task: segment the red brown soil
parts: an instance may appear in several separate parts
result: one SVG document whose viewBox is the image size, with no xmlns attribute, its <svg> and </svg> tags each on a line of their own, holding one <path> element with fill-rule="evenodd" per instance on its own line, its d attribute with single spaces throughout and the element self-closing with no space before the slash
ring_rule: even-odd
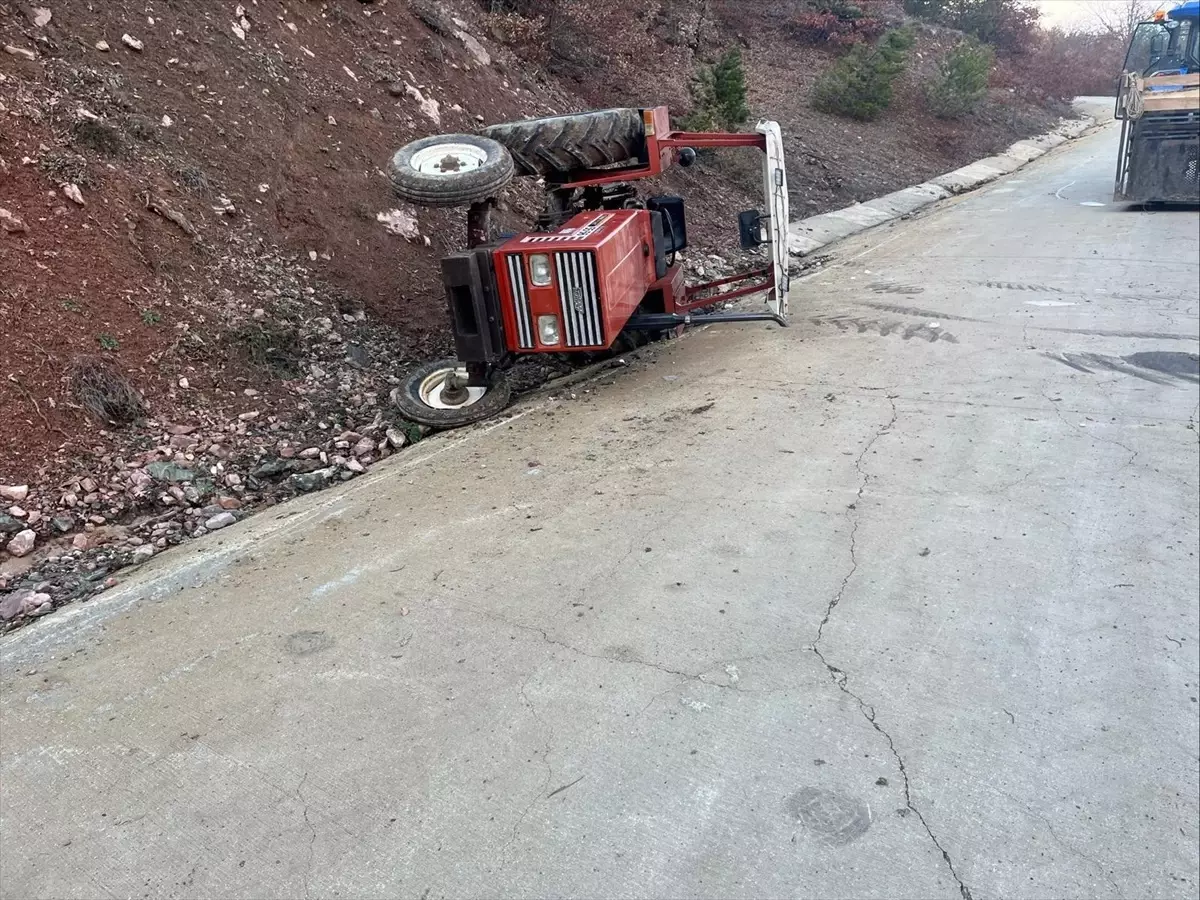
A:
<svg viewBox="0 0 1200 900">
<path fill-rule="evenodd" d="M 246 39 L 234 35 L 236 2 L 172 3 L 161 0 L 44 0 L 54 17 L 45 29 L 32 25 L 21 2 L 0 7 L 0 43 L 37 50 L 33 61 L 0 52 L 0 204 L 26 221 L 28 233 L 0 235 L 0 484 L 52 482 L 144 437 L 137 426 L 119 431 L 91 419 L 71 398 L 66 373 L 79 355 L 104 355 L 133 379 L 159 424 L 243 411 L 247 386 L 295 429 L 316 421 L 321 410 L 296 404 L 295 381 L 270 375 L 231 337 L 259 308 L 270 322 L 285 310 L 294 325 L 364 310 L 379 361 L 396 369 L 449 348 L 437 260 L 465 240 L 459 212 L 415 211 L 423 238 L 413 241 L 385 232 L 375 215 L 394 206 L 381 171 L 397 146 L 431 132 L 475 131 L 481 124 L 607 105 L 686 105 L 694 67 L 735 42 L 744 47 L 753 113 L 780 120 L 789 143 L 794 212 L 803 216 L 899 188 L 971 161 L 1050 124 L 1054 115 L 999 90 L 984 111 L 963 123 L 942 123 L 925 115 L 913 80 L 901 90 L 895 107 L 878 123 L 853 123 L 816 113 L 807 106 L 808 89 L 831 55 L 798 42 L 787 28 L 795 2 L 562 0 L 550 50 L 500 43 L 501 28 L 472 0 L 443 2 L 488 49 L 493 61 L 481 65 L 459 38 L 431 29 L 405 0 L 246 0 Z M 668 177 L 666 187 L 689 198 L 692 235 L 704 249 L 728 243 L 735 230 L 731 211 L 754 205 L 757 169 L 723 162 Z M 122 147 L 103 153 L 78 138 L 80 108 L 114 127 Z M 532 190 L 516 191 L 505 224 L 520 229 L 533 209 Z M 914 81 L 948 37 L 922 33 Z M 405 84 L 440 102 L 440 125 L 423 113 Z M 152 199 L 183 215 L 196 237 L 146 205 Z M 60 183 L 71 178 L 82 185 L 86 207 L 64 198 Z M 274 271 L 287 271 L 297 282 L 286 291 L 272 286 Z M 145 42 L 141 53 L 121 44 L 125 32 Z M 232 217 L 216 211 L 222 197 L 234 205 Z"/>
</svg>

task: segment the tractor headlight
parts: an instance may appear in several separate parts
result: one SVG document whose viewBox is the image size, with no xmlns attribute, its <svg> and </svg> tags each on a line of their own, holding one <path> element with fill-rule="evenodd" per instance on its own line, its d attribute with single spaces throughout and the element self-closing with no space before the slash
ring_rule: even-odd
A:
<svg viewBox="0 0 1200 900">
<path fill-rule="evenodd" d="M 542 315 L 537 318 L 538 331 L 541 344 L 550 346 L 557 345 L 560 341 L 559 321 L 557 317 L 553 315 Z"/>
<path fill-rule="evenodd" d="M 534 286 L 544 287 L 551 284 L 551 269 L 549 256 L 545 254 L 533 254 L 528 259 L 531 281 Z"/>
</svg>

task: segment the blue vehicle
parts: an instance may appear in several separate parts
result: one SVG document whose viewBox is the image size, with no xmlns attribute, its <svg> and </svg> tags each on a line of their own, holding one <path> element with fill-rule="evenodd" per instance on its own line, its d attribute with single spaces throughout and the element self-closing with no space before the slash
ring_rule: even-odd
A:
<svg viewBox="0 0 1200 900">
<path fill-rule="evenodd" d="M 1114 197 L 1116 201 L 1148 203 L 1200 203 L 1200 0 L 1187 0 L 1170 11 L 1156 13 L 1153 20 L 1139 24 L 1132 35 L 1120 81 L 1115 114 L 1122 124 Z"/>
</svg>

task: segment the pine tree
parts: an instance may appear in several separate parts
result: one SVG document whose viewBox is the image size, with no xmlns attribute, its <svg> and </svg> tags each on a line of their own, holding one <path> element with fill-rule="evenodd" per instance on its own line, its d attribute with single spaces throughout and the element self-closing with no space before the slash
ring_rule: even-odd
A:
<svg viewBox="0 0 1200 900">
<path fill-rule="evenodd" d="M 716 109 L 716 118 L 725 130 L 734 131 L 748 120 L 750 112 L 746 102 L 746 85 L 741 50 L 735 47 L 728 51 L 717 64 L 713 71 L 713 90 Z"/>
<path fill-rule="evenodd" d="M 819 77 L 813 89 L 813 102 L 817 109 L 851 118 L 866 120 L 876 119 L 892 102 L 894 83 L 907 66 L 907 54 L 914 41 L 912 33 L 905 29 L 892 29 L 885 34 L 874 49 L 859 44 Z"/>
<path fill-rule="evenodd" d="M 725 52 L 715 66 L 701 68 L 693 80 L 691 92 L 693 101 L 692 110 L 679 124 L 685 131 L 712 131 L 716 130 L 735 131 L 750 118 L 750 110 L 746 101 L 745 75 L 741 53 L 737 47 Z"/>
<path fill-rule="evenodd" d="M 950 51 L 940 62 L 938 76 L 925 85 L 926 98 L 931 110 L 940 118 L 957 118 L 975 109 L 987 94 L 990 69 L 994 60 L 994 53 L 990 48 L 968 38 Z"/>
</svg>

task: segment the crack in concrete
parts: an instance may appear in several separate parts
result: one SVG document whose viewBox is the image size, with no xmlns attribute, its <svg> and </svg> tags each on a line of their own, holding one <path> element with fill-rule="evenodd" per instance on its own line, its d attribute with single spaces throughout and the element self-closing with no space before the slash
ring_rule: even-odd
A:
<svg viewBox="0 0 1200 900">
<path fill-rule="evenodd" d="M 311 899 L 310 884 L 310 874 L 313 866 L 315 850 L 316 830 L 309 817 L 309 807 L 301 792 L 309 774 L 306 770 L 296 788 L 296 797 L 303 805 L 303 819 L 311 834 L 309 843 L 307 864 L 303 874 L 304 895 L 307 900 Z"/>
<path fill-rule="evenodd" d="M 1052 821 L 1040 813 L 1028 808 L 1024 802 L 1006 791 L 997 789 L 997 793 L 1007 798 L 1019 807 L 1022 813 L 1041 822 L 1045 826 L 1052 838 L 1059 846 L 1093 866 L 1108 882 L 1118 900 L 1126 900 L 1124 895 L 1115 879 L 1099 860 L 1083 851 L 1073 844 L 1061 838 L 1055 830 Z"/>
<path fill-rule="evenodd" d="M 562 648 L 578 656 L 610 663 L 632 665 L 653 669 L 668 674 L 699 682 L 705 686 L 734 691 L 739 690 L 736 686 L 708 680 L 703 676 L 714 667 L 712 665 L 699 672 L 691 672 L 640 659 L 611 656 L 588 652 L 564 641 L 551 637 L 545 628 L 513 621 L 487 611 L 468 607 L 444 604 L 431 604 L 432 608 L 468 613 L 502 624 L 515 630 L 523 631 L 538 635 L 545 643 Z"/>
<path fill-rule="evenodd" d="M 598 576 L 597 580 L 602 581 L 610 579 L 623 569 L 628 560 L 635 555 L 637 548 L 646 546 L 646 541 L 661 528 L 657 522 L 652 522 L 647 527 L 644 533 L 631 542 L 626 552 L 615 562 L 606 567 L 604 574 Z M 581 603 L 588 590 L 588 584 L 584 583 L 577 589 L 575 594 L 577 603 Z M 555 614 L 552 618 L 558 620 L 569 607 L 567 607 Z M 599 484 L 604 483 L 602 478 L 592 484 Z M 647 492 L 641 492 L 641 496 L 645 496 Z"/>
<path fill-rule="evenodd" d="M 844 693 L 855 701 L 864 717 L 876 732 L 884 738 L 901 774 L 905 805 L 918 819 L 932 843 L 940 853 L 958 887 L 962 900 L 973 900 L 972 893 L 957 871 L 952 858 L 931 828 L 922 812 L 912 800 L 910 779 L 904 759 L 896 747 L 891 734 L 878 723 L 874 707 L 864 701 L 847 686 L 848 674 L 829 663 L 819 649 L 814 644 L 813 651 L 825 666 L 836 686 Z"/>
<path fill-rule="evenodd" d="M 998 487 L 982 492 L 986 496 L 994 496 L 1002 494 L 1019 486 L 1026 484 L 1029 480 L 1038 470 L 1034 469 L 1029 469 L 1021 478 Z"/>
<path fill-rule="evenodd" d="M 534 807 L 543 797 L 553 778 L 553 768 L 549 762 L 549 755 L 552 749 L 554 738 L 553 728 L 542 719 L 526 692 L 526 687 L 533 676 L 532 672 L 521 685 L 518 691 L 519 696 L 540 729 L 548 733 L 542 748 L 541 761 L 546 770 L 543 782 L 531 798 L 514 823 L 508 840 L 503 847 L 501 853 L 502 860 L 506 865 L 508 853 L 517 839 L 521 826 Z"/>
<path fill-rule="evenodd" d="M 895 401 L 897 395 L 887 395 L 892 410 L 889 420 L 871 437 L 855 460 L 855 468 L 860 478 L 860 484 L 853 503 L 849 505 L 846 514 L 851 526 L 849 541 L 850 568 L 843 579 L 835 595 L 828 605 L 823 618 L 818 627 L 816 638 L 812 643 L 814 650 L 822 638 L 824 628 L 829 621 L 834 609 L 839 605 L 846 591 L 849 582 L 857 570 L 857 533 L 859 525 L 859 518 L 856 514 L 857 508 L 871 479 L 870 475 L 863 468 L 863 462 L 866 455 L 880 438 L 888 432 L 896 422 L 898 413 Z"/>
<path fill-rule="evenodd" d="M 847 508 L 847 518 L 851 521 L 850 544 L 850 567 L 829 603 L 810 648 L 825 667 L 831 680 L 840 691 L 855 701 L 862 715 L 872 727 L 886 742 L 900 772 L 906 808 L 913 813 L 921 824 L 930 840 L 941 855 L 959 890 L 962 900 L 973 900 L 972 893 L 958 873 L 953 860 L 932 829 L 922 812 L 913 801 L 910 778 L 905 761 L 896 746 L 892 735 L 879 724 L 874 707 L 867 703 L 848 686 L 848 674 L 828 661 L 819 646 L 824 630 L 834 611 L 841 602 L 859 565 L 857 554 L 857 534 L 859 523 L 857 507 L 873 477 L 865 469 L 863 464 L 866 456 L 878 441 L 891 430 L 899 417 L 894 395 L 888 395 L 891 406 L 891 417 L 871 438 L 855 460 L 855 468 L 861 478 L 855 501 Z"/>
<path fill-rule="evenodd" d="M 1041 390 L 1041 394 L 1051 406 L 1059 419 L 1062 423 L 1084 435 L 1093 441 L 1105 443 L 1115 446 L 1130 454 L 1129 458 L 1121 468 L 1127 468 L 1133 464 L 1140 452 L 1119 441 L 1091 433 L 1081 425 L 1068 420 L 1062 412 L 1058 404 L 1053 401 L 1045 390 Z"/>
</svg>

